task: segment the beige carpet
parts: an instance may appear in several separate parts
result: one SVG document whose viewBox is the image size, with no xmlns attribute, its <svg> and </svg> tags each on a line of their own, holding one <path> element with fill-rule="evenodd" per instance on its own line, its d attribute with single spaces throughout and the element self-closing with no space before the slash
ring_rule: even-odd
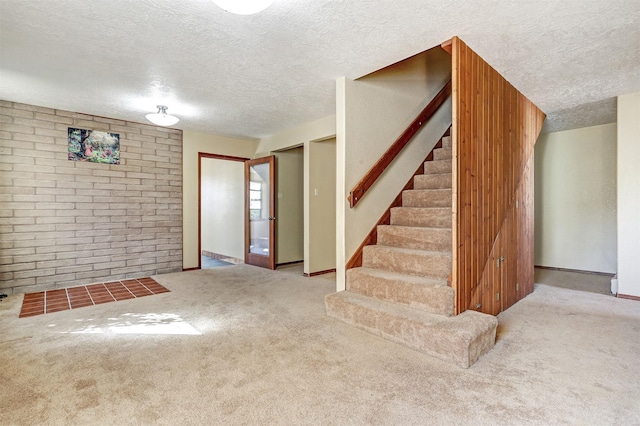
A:
<svg viewBox="0 0 640 426">
<path fill-rule="evenodd" d="M 566 424 L 623 425 L 640 424 L 640 303 L 596 294 L 538 285 L 535 292 L 500 316 L 497 346 L 469 369 L 461 369 L 361 331 L 326 316 L 322 297 L 334 290 L 334 282 L 323 277 L 305 278 L 288 271 L 269 271 L 242 265 L 154 277 L 172 293 L 27 318 L 18 318 L 22 295 L 9 296 L 0 306 L 0 425 L 52 424 L 269 425 L 414 425 L 437 424 L 477 425 Z"/>
</svg>

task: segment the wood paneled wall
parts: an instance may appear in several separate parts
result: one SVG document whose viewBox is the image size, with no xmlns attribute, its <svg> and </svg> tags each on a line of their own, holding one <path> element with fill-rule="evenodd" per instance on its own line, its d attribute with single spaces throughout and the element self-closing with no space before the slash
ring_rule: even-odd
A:
<svg viewBox="0 0 640 426">
<path fill-rule="evenodd" d="M 455 36 L 452 40 L 453 119 L 452 130 L 453 164 L 453 265 L 451 280 L 456 293 L 456 314 L 470 309 L 496 315 L 533 291 L 534 251 L 533 149 L 545 117 L 544 113 L 516 89 L 463 42 Z"/>
</svg>

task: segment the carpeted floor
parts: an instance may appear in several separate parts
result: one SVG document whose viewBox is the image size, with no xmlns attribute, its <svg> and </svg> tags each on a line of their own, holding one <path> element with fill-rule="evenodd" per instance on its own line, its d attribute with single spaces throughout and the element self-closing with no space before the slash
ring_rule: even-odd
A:
<svg viewBox="0 0 640 426">
<path fill-rule="evenodd" d="M 537 284 L 535 292 L 499 316 L 498 342 L 493 350 L 468 369 L 461 369 L 360 331 L 325 316 L 323 296 L 334 291 L 334 281 L 325 277 L 303 278 L 297 270 L 268 271 L 243 264 L 153 277 L 171 293 L 26 318 L 18 318 L 23 295 L 11 295 L 0 304 L 0 424 L 13 425 L 157 424 L 162 425 L 431 425 L 539 425 L 562 424 L 627 425 L 640 424 L 640 302 Z"/>
</svg>

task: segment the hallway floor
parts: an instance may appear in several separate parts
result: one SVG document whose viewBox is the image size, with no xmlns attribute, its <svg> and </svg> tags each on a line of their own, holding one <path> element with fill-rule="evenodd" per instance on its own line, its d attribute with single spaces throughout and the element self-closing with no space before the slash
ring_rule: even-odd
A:
<svg viewBox="0 0 640 426">
<path fill-rule="evenodd" d="M 217 259 L 206 256 L 202 255 L 204 256 L 201 256 L 201 269 L 207 269 L 226 266 L 230 266 L 234 264 L 218 259 Z"/>
</svg>

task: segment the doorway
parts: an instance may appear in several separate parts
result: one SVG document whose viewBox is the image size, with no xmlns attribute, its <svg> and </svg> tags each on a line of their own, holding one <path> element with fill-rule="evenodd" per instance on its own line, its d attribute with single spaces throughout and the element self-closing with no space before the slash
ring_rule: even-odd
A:
<svg viewBox="0 0 640 426">
<path fill-rule="evenodd" d="M 199 269 L 204 269 L 243 263 L 244 237 L 244 200 L 243 196 L 244 186 L 244 163 L 246 158 L 234 157 L 203 153 L 199 153 L 198 182 L 199 180 L 198 237 Z"/>
<path fill-rule="evenodd" d="M 335 271 L 336 265 L 336 137 L 318 141 L 313 141 L 308 144 L 308 180 L 307 199 L 308 207 L 306 211 L 308 224 L 304 274 L 308 276 L 312 276 Z"/>
<path fill-rule="evenodd" d="M 276 235 L 276 266 L 292 265 L 303 262 L 304 258 L 304 172 L 304 146 L 295 147 L 272 153 L 276 158 L 276 214 L 277 218 Z"/>
</svg>

